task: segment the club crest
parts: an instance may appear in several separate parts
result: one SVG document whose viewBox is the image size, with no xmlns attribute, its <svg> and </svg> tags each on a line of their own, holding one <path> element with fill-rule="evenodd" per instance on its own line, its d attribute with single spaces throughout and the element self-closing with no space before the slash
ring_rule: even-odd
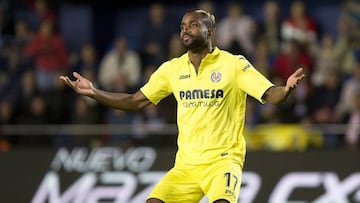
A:
<svg viewBox="0 0 360 203">
<path fill-rule="evenodd" d="M 220 80 L 221 82 L 222 76 L 220 72 L 213 72 L 211 75 L 211 81 L 215 83 L 218 83 Z"/>
</svg>

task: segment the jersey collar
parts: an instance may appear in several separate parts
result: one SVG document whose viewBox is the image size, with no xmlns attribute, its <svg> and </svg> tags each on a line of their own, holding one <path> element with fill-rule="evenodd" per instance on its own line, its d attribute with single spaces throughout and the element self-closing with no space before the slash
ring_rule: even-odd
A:
<svg viewBox="0 0 360 203">
<path fill-rule="evenodd" d="M 220 53 L 220 49 L 219 48 L 215 46 L 213 51 L 212 52 L 207 54 L 202 61 L 202 63 L 212 63 L 217 57 Z M 191 64 L 191 62 L 189 58 L 189 54 L 187 52 L 187 60 L 188 64 Z"/>
</svg>

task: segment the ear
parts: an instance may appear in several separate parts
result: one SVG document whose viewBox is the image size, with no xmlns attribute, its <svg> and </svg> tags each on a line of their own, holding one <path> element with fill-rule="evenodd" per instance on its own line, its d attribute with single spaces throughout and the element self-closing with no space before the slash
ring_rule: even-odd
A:
<svg viewBox="0 0 360 203">
<path fill-rule="evenodd" d="M 214 36 L 215 34 L 215 29 L 211 28 L 209 29 L 208 30 L 208 37 L 210 38 Z"/>
</svg>

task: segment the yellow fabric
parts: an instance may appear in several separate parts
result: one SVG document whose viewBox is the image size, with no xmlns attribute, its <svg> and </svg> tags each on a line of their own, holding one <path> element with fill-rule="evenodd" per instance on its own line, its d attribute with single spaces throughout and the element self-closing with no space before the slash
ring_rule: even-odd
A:
<svg viewBox="0 0 360 203">
<path fill-rule="evenodd" d="M 176 158 L 176 164 L 188 164 L 192 165 L 203 164 L 207 164 L 225 158 L 230 158 L 237 161 L 242 165 L 244 161 L 246 148 L 243 136 L 245 107 L 247 93 L 262 102 L 261 98 L 266 90 L 274 85 L 262 75 L 242 56 L 236 56 L 224 51 L 215 48 L 213 52 L 209 54 L 203 59 L 197 72 L 192 64 L 191 64 L 187 53 L 180 57 L 164 63 L 155 72 L 150 78 L 148 82 L 141 88 L 141 92 L 154 104 L 158 104 L 160 100 L 173 93 L 178 103 L 177 119 L 179 132 L 178 141 L 179 147 Z"/>
<path fill-rule="evenodd" d="M 238 198 L 241 184 L 242 172 L 241 168 L 239 164 L 229 160 L 221 160 L 223 161 L 208 165 L 186 165 L 176 166 L 169 171 L 153 189 L 147 198 L 156 198 L 168 203 L 189 202 L 199 202 L 205 194 L 211 203 L 220 199 L 225 199 L 232 203 L 236 203 Z"/>
<path fill-rule="evenodd" d="M 272 124 L 268 125 L 259 125 L 255 128 L 249 129 L 245 128 L 244 135 L 247 141 L 248 145 L 247 149 L 254 150 L 262 150 L 264 149 L 274 151 L 304 151 L 311 147 L 315 148 L 319 148 L 323 146 L 323 142 L 322 133 L 315 129 L 305 127 L 307 126 L 296 124 Z"/>
</svg>

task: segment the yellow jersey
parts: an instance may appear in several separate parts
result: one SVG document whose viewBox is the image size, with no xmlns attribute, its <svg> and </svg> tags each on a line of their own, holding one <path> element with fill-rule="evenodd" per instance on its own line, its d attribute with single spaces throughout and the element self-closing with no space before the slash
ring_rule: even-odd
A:
<svg viewBox="0 0 360 203">
<path fill-rule="evenodd" d="M 152 75 L 149 80 L 140 90 L 152 103 L 157 104 L 164 98 L 173 93 L 177 101 L 178 146 L 175 164 L 208 164 L 220 159 L 229 158 L 239 162 L 242 166 L 245 158 L 246 146 L 243 136 L 246 98 L 247 94 L 251 95 L 263 104 L 262 97 L 266 90 L 274 85 L 255 69 L 244 56 L 237 55 L 233 55 L 226 51 L 215 48 L 212 53 L 207 54 L 205 58 L 202 60 L 197 72 L 190 61 L 187 53 L 179 57 L 163 63 Z"/>
</svg>

